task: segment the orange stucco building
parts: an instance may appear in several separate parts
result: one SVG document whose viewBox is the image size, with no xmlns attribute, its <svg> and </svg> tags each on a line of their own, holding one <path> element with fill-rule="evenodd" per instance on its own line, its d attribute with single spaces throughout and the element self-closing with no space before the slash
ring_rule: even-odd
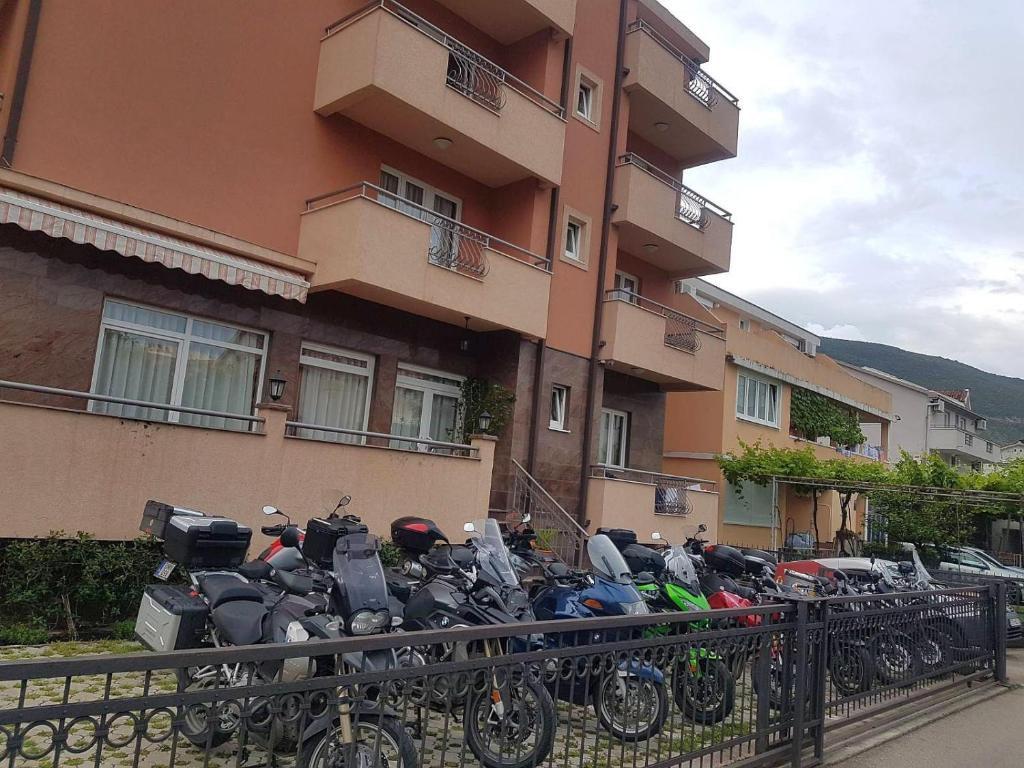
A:
<svg viewBox="0 0 1024 768">
<path fill-rule="evenodd" d="M 884 461 L 892 409 L 891 394 L 850 374 L 846 368 L 816 350 L 820 340 L 814 334 L 704 280 L 686 280 L 680 288 L 727 327 L 725 382 L 720 391 L 669 395 L 666 414 L 665 471 L 722 480 L 714 456 L 740 450 L 742 444 L 794 448 L 810 447 L 820 460 L 844 455 L 858 461 Z M 841 525 L 840 495 L 831 490 L 820 494 L 816 524 L 812 516 L 811 498 L 782 483 L 775 490 L 746 483 L 740 493 L 726 483 L 722 489 L 717 512 L 708 523 L 710 540 L 752 547 L 779 547 L 811 543 L 827 549 Z M 813 442 L 801 438 L 791 422 L 791 403 L 794 387 L 820 394 L 852 413 L 862 425 L 874 424 L 881 437 L 880 444 L 841 448 L 825 437 Z M 848 528 L 856 533 L 863 530 L 866 499 L 854 496 L 850 499 Z"/>
<path fill-rule="evenodd" d="M 80 529 L 105 537 L 132 536 L 144 500 L 155 498 L 245 518 L 269 502 L 303 519 L 339 490 L 379 532 L 399 514 L 424 514 L 451 528 L 472 517 L 516 509 L 542 486 L 571 516 L 592 527 L 622 523 L 622 499 L 682 523 L 681 510 L 717 508 L 716 486 L 662 473 L 666 393 L 721 390 L 725 366 L 724 325 L 691 297 L 673 292 L 674 281 L 729 269 L 732 216 L 683 184 L 686 168 L 735 156 L 739 109 L 737 99 L 703 70 L 709 47 L 656 0 L 322 0 L 286 4 L 264 0 L 196 5 L 94 1 L 6 0 L 0 6 L 0 431 L 6 445 L 0 475 L 0 508 L 11 536 Z M 514 398 L 496 440 L 472 437 L 466 381 L 497 385 Z"/>
</svg>

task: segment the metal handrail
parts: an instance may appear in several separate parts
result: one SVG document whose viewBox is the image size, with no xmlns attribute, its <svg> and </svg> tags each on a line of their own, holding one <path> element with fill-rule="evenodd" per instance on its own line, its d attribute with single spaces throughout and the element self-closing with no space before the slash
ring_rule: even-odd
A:
<svg viewBox="0 0 1024 768">
<path fill-rule="evenodd" d="M 620 156 L 617 161 L 618 166 L 630 164 L 647 173 L 662 183 L 670 187 L 680 194 L 680 200 L 678 216 L 692 225 L 704 230 L 710 221 L 705 211 L 709 211 L 726 220 L 731 222 L 732 215 L 729 211 L 688 187 L 670 174 L 633 152 L 627 152 Z"/>
<path fill-rule="evenodd" d="M 582 563 L 586 541 L 589 537 L 588 533 L 517 460 L 512 458 L 513 467 L 510 512 L 517 514 L 521 520 L 527 514 L 531 514 L 531 525 L 538 533 L 542 546 L 549 548 L 563 562 L 572 566 L 578 566 Z"/>
<path fill-rule="evenodd" d="M 629 303 L 651 312 L 692 324 L 696 330 L 709 335 L 725 339 L 725 330 L 710 324 L 636 293 L 625 289 L 610 289 L 605 292 L 605 301 L 621 301 Z"/>
<path fill-rule="evenodd" d="M 597 478 L 618 479 L 615 475 L 632 475 L 659 480 L 666 480 L 689 484 L 699 484 L 703 486 L 710 486 L 712 493 L 718 485 L 716 481 L 686 476 L 679 476 L 651 471 L 629 468 L 618 467 L 601 463 L 591 465 L 591 477 Z"/>
<path fill-rule="evenodd" d="M 265 417 L 168 404 L 66 389 L 9 381 L 0 379 L 0 389 L 11 389 L 58 396 L 75 397 L 95 401 L 126 405 L 153 409 L 229 419 L 243 421 L 250 423 L 265 423 Z"/>
<path fill-rule="evenodd" d="M 363 181 L 338 190 L 322 194 L 305 200 L 306 213 L 358 198 L 364 199 L 382 206 L 420 222 L 435 225 L 454 233 L 460 238 L 470 238 L 483 248 L 550 273 L 550 263 L 547 258 L 483 231 L 404 199 L 399 195 L 367 181 Z M 401 208 L 381 201 L 382 196 L 401 205 Z M 501 247 L 509 249 L 522 254 L 525 258 L 504 252 Z M 424 215 L 416 216 L 402 209 L 415 209 Z"/>
<path fill-rule="evenodd" d="M 449 50 L 464 63 L 468 63 L 472 67 L 482 67 L 488 76 L 493 77 L 495 82 L 488 81 L 484 93 L 477 91 L 470 83 L 462 81 L 451 83 L 457 90 L 499 112 L 505 100 L 490 92 L 496 87 L 508 86 L 546 111 L 564 120 L 566 111 L 564 106 L 557 103 L 478 52 L 404 6 L 392 0 L 374 0 L 365 6 L 336 21 L 325 28 L 325 39 L 377 9 L 383 10 L 434 40 Z"/>
<path fill-rule="evenodd" d="M 440 441 L 432 439 L 336 427 L 296 421 L 285 421 L 286 428 L 294 430 L 304 429 L 370 438 L 409 443 L 440 449 L 456 451 L 463 451 L 470 456 L 478 456 L 479 449 L 471 445 Z"/>
<path fill-rule="evenodd" d="M 687 92 L 710 110 L 717 101 L 716 91 L 738 108 L 739 106 L 738 98 L 702 69 L 701 66 L 683 53 L 659 32 L 642 19 L 638 19 L 627 26 L 627 34 L 639 31 L 646 33 L 665 50 L 679 60 L 686 69 L 691 79 Z"/>
</svg>

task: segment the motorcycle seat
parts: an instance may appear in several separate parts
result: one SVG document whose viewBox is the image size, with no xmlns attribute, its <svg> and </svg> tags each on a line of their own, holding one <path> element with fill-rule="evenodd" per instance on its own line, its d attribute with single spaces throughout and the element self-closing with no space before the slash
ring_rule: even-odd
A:
<svg viewBox="0 0 1024 768">
<path fill-rule="evenodd" d="M 411 595 L 412 591 L 413 581 L 404 578 L 390 571 L 385 571 L 385 582 L 390 595 L 397 599 L 402 604 L 406 603 Z"/>
<path fill-rule="evenodd" d="M 213 609 L 211 616 L 215 625 L 229 645 L 239 646 L 260 643 L 263 637 L 263 624 L 269 612 L 263 604 L 244 600 L 238 600 L 224 603 Z"/>
<path fill-rule="evenodd" d="M 212 610 L 226 603 L 236 601 L 247 601 L 262 602 L 264 598 L 264 592 L 258 586 L 228 574 L 208 574 L 198 577 L 198 583 L 199 589 L 207 599 Z"/>
<path fill-rule="evenodd" d="M 262 560 L 255 560 L 243 564 L 236 569 L 238 573 L 247 579 L 253 580 L 268 579 L 273 569 L 270 564 Z"/>
</svg>

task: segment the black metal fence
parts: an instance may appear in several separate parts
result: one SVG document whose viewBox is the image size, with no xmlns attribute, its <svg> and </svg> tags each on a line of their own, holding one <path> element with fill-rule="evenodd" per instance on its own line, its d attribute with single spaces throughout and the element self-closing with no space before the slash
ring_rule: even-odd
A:
<svg viewBox="0 0 1024 768">
<path fill-rule="evenodd" d="M 1001 588 L 979 587 L 894 595 L 805 600 L 722 611 L 640 615 L 511 626 L 465 627 L 411 634 L 399 633 L 335 641 L 73 658 L 49 658 L 0 664 L 0 766 L 263 766 L 280 765 L 425 767 L 472 766 L 592 768 L 720 765 L 741 759 L 757 764 L 789 760 L 796 765 L 823 755 L 825 731 L 927 693 L 986 676 L 1005 677 L 1005 597 Z"/>
</svg>

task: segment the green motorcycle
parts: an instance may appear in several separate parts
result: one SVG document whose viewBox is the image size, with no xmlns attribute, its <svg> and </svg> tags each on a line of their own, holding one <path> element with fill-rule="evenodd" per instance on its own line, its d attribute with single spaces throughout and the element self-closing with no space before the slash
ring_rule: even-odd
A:
<svg viewBox="0 0 1024 768">
<path fill-rule="evenodd" d="M 708 648 L 698 645 L 689 648 L 684 659 L 674 659 L 673 686 L 675 702 L 686 718 L 696 723 L 707 725 L 723 722 L 731 713 L 735 702 L 735 678 L 729 667 L 719 654 Z M 711 609 L 701 589 L 696 568 L 685 545 L 670 546 L 663 556 L 665 567 L 661 578 L 638 579 L 637 588 L 653 609 L 665 611 L 707 611 Z M 666 636 L 672 633 L 671 625 L 660 625 L 649 628 L 648 637 Z M 688 628 L 697 631 L 707 630 L 712 625 L 707 618 L 687 623 Z M 655 541 L 661 538 L 658 534 L 654 534 Z"/>
</svg>

